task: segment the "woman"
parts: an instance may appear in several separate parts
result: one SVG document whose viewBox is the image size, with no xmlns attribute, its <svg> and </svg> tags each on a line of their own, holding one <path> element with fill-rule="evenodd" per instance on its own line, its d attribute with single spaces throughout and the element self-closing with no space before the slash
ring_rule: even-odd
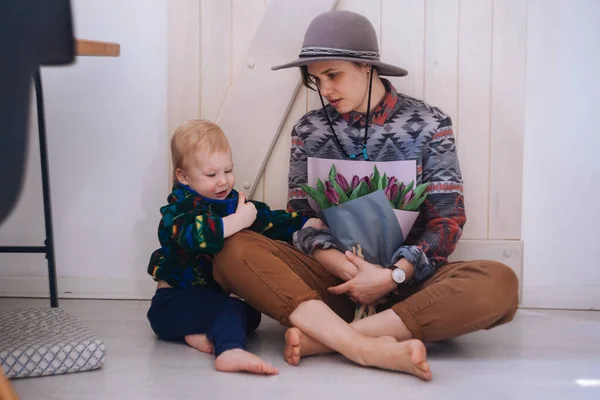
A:
<svg viewBox="0 0 600 400">
<path fill-rule="evenodd" d="M 432 378 L 422 341 L 440 341 L 481 329 L 488 329 L 512 320 L 517 308 L 517 279 L 510 267 L 491 261 L 448 263 L 447 258 L 454 249 L 466 221 L 461 177 L 450 118 L 438 109 L 423 102 L 398 93 L 381 75 L 406 76 L 406 70 L 379 61 L 377 38 L 373 27 L 365 17 L 346 11 L 334 11 L 318 15 L 308 27 L 299 60 L 272 69 L 300 67 L 305 86 L 315 87 L 321 97 L 323 107 L 302 117 L 293 129 L 289 177 L 289 207 L 291 211 L 311 213 L 306 194 L 299 187 L 307 182 L 307 169 L 311 158 L 350 160 L 358 162 L 399 162 L 415 159 L 417 181 L 428 183 L 428 195 L 420 210 L 420 215 L 404 245 L 395 252 L 390 268 L 383 268 L 337 249 L 328 229 L 307 228 L 295 233 L 295 247 L 267 239 L 255 233 L 243 231 L 228 239 L 214 263 L 214 277 L 223 288 L 244 298 L 255 308 L 288 326 L 284 356 L 288 363 L 296 366 L 302 356 L 337 351 L 358 364 L 411 373 L 425 380 Z M 356 303 L 378 304 L 378 314 L 351 323 Z"/>
</svg>

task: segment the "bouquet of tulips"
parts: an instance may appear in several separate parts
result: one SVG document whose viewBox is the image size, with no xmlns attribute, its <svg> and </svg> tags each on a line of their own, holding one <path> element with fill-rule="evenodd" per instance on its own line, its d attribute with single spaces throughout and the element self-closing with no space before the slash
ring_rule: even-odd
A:
<svg viewBox="0 0 600 400">
<path fill-rule="evenodd" d="M 301 188 L 311 197 L 320 209 L 319 216 L 326 223 L 341 251 L 349 250 L 371 263 L 387 267 L 391 266 L 393 254 L 403 244 L 418 215 L 418 209 L 427 196 L 427 183 L 416 185 L 414 181 L 406 183 L 400 182 L 393 176 L 381 175 L 375 164 L 371 175 L 360 177 L 355 175 L 349 180 L 337 171 L 333 164 L 325 181 L 319 178 L 315 188 L 305 185 Z M 358 307 L 354 319 L 359 319 L 365 314 L 366 306 Z M 374 307 L 370 307 L 365 315 L 375 314 Z"/>
<path fill-rule="evenodd" d="M 384 194 L 394 209 L 409 211 L 417 211 L 420 206 L 426 198 L 427 183 L 424 183 L 414 187 L 414 180 L 407 185 L 398 181 L 394 176 L 388 177 L 385 173 L 381 176 L 375 164 L 373 173 L 369 176 L 359 177 L 355 174 L 349 183 L 346 177 L 336 171 L 335 165 L 332 165 L 329 174 L 329 178 L 325 183 L 320 179 L 317 180 L 317 189 L 303 184 L 302 189 L 309 194 L 322 210 L 354 200 L 379 190 L 383 190 Z"/>
</svg>

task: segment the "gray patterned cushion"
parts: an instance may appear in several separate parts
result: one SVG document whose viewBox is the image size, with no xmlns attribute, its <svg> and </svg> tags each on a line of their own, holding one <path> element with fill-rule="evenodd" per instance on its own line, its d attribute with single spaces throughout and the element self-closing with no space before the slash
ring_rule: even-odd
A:
<svg viewBox="0 0 600 400">
<path fill-rule="evenodd" d="M 105 349 L 104 343 L 81 323 L 61 309 L 55 308 L 41 308 L 0 311 L 0 362 L 8 378 L 17 378 L 60 374 L 97 369 L 104 365 Z"/>
</svg>

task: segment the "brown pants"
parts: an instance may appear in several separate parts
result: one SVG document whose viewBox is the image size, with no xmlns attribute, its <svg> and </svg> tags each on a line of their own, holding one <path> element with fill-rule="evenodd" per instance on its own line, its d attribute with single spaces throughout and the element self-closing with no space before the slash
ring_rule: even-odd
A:
<svg viewBox="0 0 600 400">
<path fill-rule="evenodd" d="M 488 329 L 511 321 L 517 309 L 518 284 L 516 275 L 508 266 L 492 261 L 454 262 L 443 266 L 427 281 L 417 286 L 405 288 L 399 295 L 392 295 L 379 311 L 391 308 L 402 320 L 415 337 L 424 341 L 440 341 L 482 329 Z M 285 325 L 290 326 L 289 316 L 301 302 L 311 299 L 321 299 L 337 314 L 349 323 L 354 316 L 355 304 L 345 295 L 335 295 L 328 292 L 326 288 L 343 283 L 312 258 L 287 244 L 269 239 L 259 234 L 245 230 L 225 240 L 224 248 L 215 257 L 213 268 L 214 277 L 224 290 L 242 297 L 258 310 Z"/>
</svg>

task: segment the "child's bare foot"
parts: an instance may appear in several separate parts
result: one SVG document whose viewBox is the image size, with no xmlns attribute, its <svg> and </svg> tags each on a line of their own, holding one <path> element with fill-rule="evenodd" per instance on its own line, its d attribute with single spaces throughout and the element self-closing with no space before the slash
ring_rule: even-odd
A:
<svg viewBox="0 0 600 400">
<path fill-rule="evenodd" d="M 284 358 L 287 363 L 294 366 L 299 364 L 301 357 L 334 352 L 334 350 L 304 334 L 300 329 L 293 327 L 287 330 L 285 336 Z M 376 339 L 387 343 L 391 342 L 396 343 L 397 341 L 392 336 L 387 336 Z"/>
<path fill-rule="evenodd" d="M 432 374 L 426 358 L 426 349 L 424 345 L 420 340 L 413 339 L 406 341 L 393 343 L 374 340 L 366 341 L 361 353 L 359 364 L 373 367 L 404 372 L 414 375 L 424 380 L 428 381 L 432 379 Z"/>
<path fill-rule="evenodd" d="M 222 352 L 215 360 L 215 370 L 223 372 L 233 372 L 246 371 L 252 373 L 258 374 L 273 375 L 278 374 L 278 370 L 255 355 L 244 350 L 240 349 L 233 349 Z"/>
<path fill-rule="evenodd" d="M 202 352 L 210 354 L 214 354 L 214 347 L 212 341 L 208 340 L 206 334 L 191 334 L 193 335 L 188 335 L 184 338 L 186 343 L 190 346 Z"/>
</svg>

